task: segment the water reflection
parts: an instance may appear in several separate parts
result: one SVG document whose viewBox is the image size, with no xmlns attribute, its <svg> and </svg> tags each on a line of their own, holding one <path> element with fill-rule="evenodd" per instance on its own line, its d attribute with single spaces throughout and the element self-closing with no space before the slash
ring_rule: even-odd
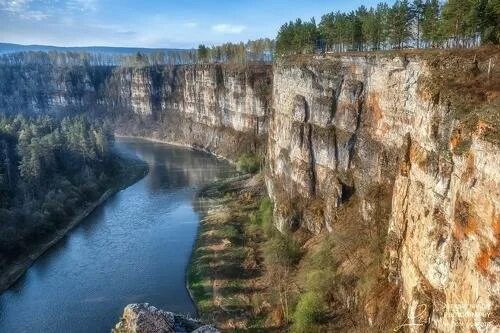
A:
<svg viewBox="0 0 500 333">
<path fill-rule="evenodd" d="M 228 164 L 201 152 L 137 140 L 119 140 L 115 146 L 120 153 L 138 156 L 150 164 L 150 173 L 142 180 L 112 197 L 66 237 L 39 259 L 23 278 L 10 289 L 0 296 L 0 332 L 107 332 L 116 321 L 123 307 L 130 302 L 148 302 L 173 311 L 193 314 L 195 310 L 185 288 L 185 270 L 195 236 L 199 217 L 193 207 L 192 201 L 196 188 L 217 178 L 225 177 L 235 172 Z"/>
</svg>

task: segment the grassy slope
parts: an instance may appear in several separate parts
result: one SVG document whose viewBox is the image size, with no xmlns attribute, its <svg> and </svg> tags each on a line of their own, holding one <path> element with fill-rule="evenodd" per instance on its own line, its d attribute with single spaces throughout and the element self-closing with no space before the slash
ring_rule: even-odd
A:
<svg viewBox="0 0 500 333">
<path fill-rule="evenodd" d="M 200 224 L 197 240 L 188 272 L 188 285 L 202 318 L 213 322 L 224 331 L 250 331 L 273 330 L 273 324 L 265 321 L 271 306 L 268 302 L 270 285 L 265 276 L 261 248 L 265 237 L 260 227 L 250 221 L 258 210 L 260 201 L 265 195 L 262 176 L 253 177 L 242 176 L 212 184 L 202 191 L 198 200 L 198 205 L 204 216 Z"/>
</svg>

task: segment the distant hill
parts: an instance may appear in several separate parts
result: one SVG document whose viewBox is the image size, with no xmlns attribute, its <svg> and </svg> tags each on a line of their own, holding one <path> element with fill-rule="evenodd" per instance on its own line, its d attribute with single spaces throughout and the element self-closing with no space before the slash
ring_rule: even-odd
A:
<svg viewBox="0 0 500 333">
<path fill-rule="evenodd" d="M 65 52 L 76 52 L 99 53 L 111 55 L 129 55 L 139 52 L 146 54 L 161 52 L 167 53 L 172 52 L 192 51 L 187 49 L 159 48 L 141 48 L 119 47 L 104 47 L 100 46 L 78 47 L 64 47 L 41 45 L 25 45 L 9 43 L 0 43 L 0 54 L 4 54 L 20 52 L 37 51 L 42 51 L 46 52 L 50 51 Z"/>
</svg>

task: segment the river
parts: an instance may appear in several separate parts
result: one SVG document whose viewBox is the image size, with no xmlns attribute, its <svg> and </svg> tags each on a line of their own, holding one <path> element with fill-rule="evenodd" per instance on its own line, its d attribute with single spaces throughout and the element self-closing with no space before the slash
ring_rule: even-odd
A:
<svg viewBox="0 0 500 333">
<path fill-rule="evenodd" d="M 203 152 L 136 139 L 118 139 L 114 148 L 121 154 L 132 154 L 146 161 L 150 168 L 149 174 L 133 185 L 117 193 L 99 207 L 58 243 L 38 259 L 22 278 L 0 296 L 0 333 L 30 332 L 71 333 L 108 332 L 118 320 L 125 305 L 136 302 L 146 302 L 170 311 L 195 315 L 195 307 L 185 287 L 185 274 L 200 218 L 192 202 L 199 187 L 216 179 L 234 174 L 234 169 L 226 162 L 217 159 Z"/>
</svg>

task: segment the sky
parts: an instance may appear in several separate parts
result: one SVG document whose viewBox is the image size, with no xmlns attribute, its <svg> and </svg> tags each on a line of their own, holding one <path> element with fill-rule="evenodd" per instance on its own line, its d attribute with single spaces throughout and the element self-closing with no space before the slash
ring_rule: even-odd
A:
<svg viewBox="0 0 500 333">
<path fill-rule="evenodd" d="M 0 42 L 64 46 L 113 46 L 167 48 L 191 48 L 201 44 L 214 45 L 229 41 L 235 42 L 264 37 L 274 38 L 279 28 L 284 22 L 299 18 L 308 19 L 314 16 L 318 22 L 322 14 L 333 11 L 349 11 L 361 5 L 369 6 L 374 5 L 379 1 L 372 0 L 325 1 L 321 0 L 191 0 L 81 0 L 0 0 Z"/>
</svg>

